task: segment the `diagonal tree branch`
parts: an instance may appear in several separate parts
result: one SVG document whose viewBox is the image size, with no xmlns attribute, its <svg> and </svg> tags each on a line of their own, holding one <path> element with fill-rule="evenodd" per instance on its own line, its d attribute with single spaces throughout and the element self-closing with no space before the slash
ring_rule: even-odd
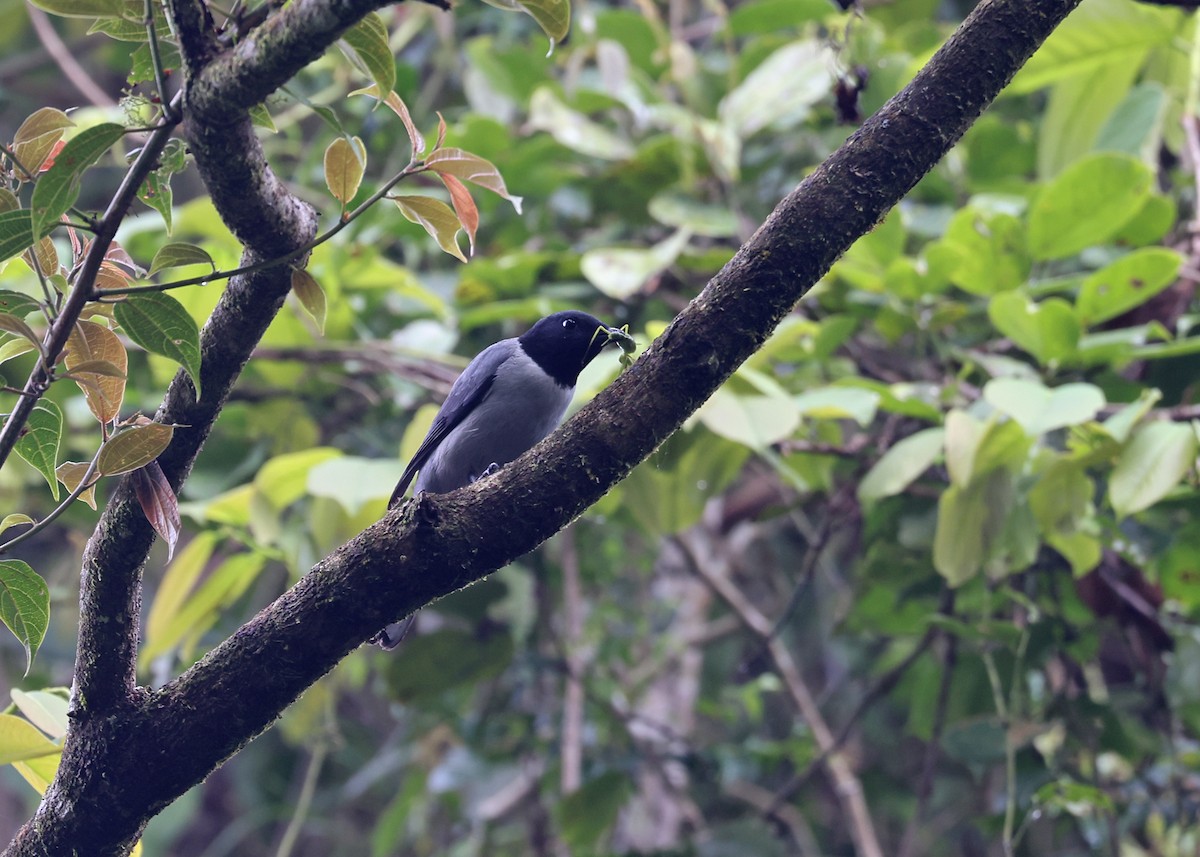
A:
<svg viewBox="0 0 1200 857">
<path fill-rule="evenodd" d="M 151 694 L 128 686 L 123 703 L 99 713 L 76 687 L 76 718 L 58 776 L 36 814 L 5 853 L 9 855 L 68 854 L 84 842 L 90 854 L 127 854 L 146 821 L 268 726 L 292 700 L 382 625 L 460 587 L 528 552 L 588 507 L 669 435 L 752 353 L 841 253 L 870 228 L 937 162 L 1079 0 L 985 0 L 917 77 L 781 203 L 755 235 L 637 362 L 563 429 L 489 480 L 450 494 L 417 498 L 343 546 L 176 681 Z M 129 529 L 149 529 L 129 511 L 129 490 L 123 489 L 107 510 L 85 573 L 101 586 L 127 587 L 126 611 L 136 601 L 143 550 L 128 550 Z M 229 314 L 248 313 L 248 332 L 278 305 L 287 289 L 268 272 L 232 282 L 205 333 L 206 362 L 257 340 L 216 340 L 214 331 L 238 324 Z M 205 402 L 189 404 L 188 384 L 177 377 L 163 412 L 179 408 L 203 417 L 220 403 L 219 385 L 212 401 L 205 376 Z M 176 485 L 190 466 L 196 435 L 170 450 L 164 470 Z M 303 227 L 302 205 L 284 207 L 284 226 Z M 196 159 L 213 157 L 218 140 L 203 140 Z M 270 220 L 262 224 L 282 246 L 288 243 Z M 224 216 L 228 198 L 216 200 Z M 136 634 L 131 610 L 127 631 Z"/>
<path fill-rule="evenodd" d="M 297 0 L 268 19 L 227 52 L 216 58 L 198 74 L 190 92 L 190 106 L 199 114 L 215 122 L 223 117 L 234 116 L 261 102 L 311 62 L 318 58 L 348 29 L 369 13 L 391 4 L 390 0 Z M 423 0 L 447 11 L 450 7 L 448 0 Z"/>
</svg>

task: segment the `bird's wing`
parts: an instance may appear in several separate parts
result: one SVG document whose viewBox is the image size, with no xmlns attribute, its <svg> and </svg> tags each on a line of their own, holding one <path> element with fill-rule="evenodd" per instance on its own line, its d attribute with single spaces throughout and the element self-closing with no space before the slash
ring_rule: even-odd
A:
<svg viewBox="0 0 1200 857">
<path fill-rule="evenodd" d="M 487 348 L 474 359 L 454 383 L 447 398 L 435 418 L 426 436 L 409 462 L 388 503 L 388 508 L 392 509 L 405 494 L 410 483 L 439 445 L 457 425 L 485 399 L 493 386 L 498 368 L 511 356 L 516 339 L 500 341 Z"/>
</svg>

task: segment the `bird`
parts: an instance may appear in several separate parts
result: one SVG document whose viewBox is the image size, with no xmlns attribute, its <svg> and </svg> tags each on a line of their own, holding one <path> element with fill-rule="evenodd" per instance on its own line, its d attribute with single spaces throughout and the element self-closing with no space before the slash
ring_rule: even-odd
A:
<svg viewBox="0 0 1200 857">
<path fill-rule="evenodd" d="M 498 341 L 478 354 L 456 380 L 421 444 L 407 465 L 389 500 L 388 509 L 395 508 L 403 499 L 415 476 L 414 494 L 450 492 L 492 474 L 542 440 L 558 425 L 572 400 L 579 373 L 611 342 L 628 352 L 633 342 L 624 329 L 607 326 L 589 313 L 573 310 L 553 313 L 539 320 L 521 336 Z M 396 647 L 413 623 L 414 615 L 384 628 L 371 640 L 387 650 Z"/>
</svg>

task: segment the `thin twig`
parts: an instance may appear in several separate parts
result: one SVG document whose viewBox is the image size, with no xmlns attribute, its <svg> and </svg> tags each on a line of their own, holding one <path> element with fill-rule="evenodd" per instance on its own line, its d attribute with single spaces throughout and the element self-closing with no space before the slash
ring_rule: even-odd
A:
<svg viewBox="0 0 1200 857">
<path fill-rule="evenodd" d="M 563 644 L 567 670 L 566 686 L 564 693 L 562 721 L 562 767 L 560 781 L 562 795 L 568 795 L 578 790 L 582 784 L 584 705 L 584 693 L 582 674 L 585 661 L 582 645 L 584 613 L 578 551 L 573 527 L 569 527 L 563 532 L 561 540 L 562 548 L 564 627 Z"/>
<path fill-rule="evenodd" d="M 941 738 L 945 725 L 950 686 L 957 661 L 957 637 L 949 633 L 946 637 L 946 649 L 930 738 L 925 749 L 920 778 L 916 792 L 917 804 L 904 833 L 897 857 L 910 857 L 916 852 L 917 835 L 926 829 L 924 821 L 932 791 L 934 774 L 940 751 Z"/>
<path fill-rule="evenodd" d="M 772 639 L 773 623 L 753 605 L 727 574 L 727 563 L 715 554 L 712 542 L 694 530 L 676 539 L 695 571 L 733 611 L 749 631 L 768 644 L 767 651 L 780 678 L 822 752 L 828 752 L 824 765 L 833 783 L 836 796 L 846 814 L 849 832 L 858 853 L 864 857 L 884 857 L 863 793 L 862 786 L 846 758 L 839 752 L 833 750 L 835 739 L 789 650 L 777 639 Z"/>
<path fill-rule="evenodd" d="M 329 749 L 327 739 L 320 739 L 312 752 L 299 796 L 297 798 L 294 812 L 276 850 L 275 857 L 290 857 L 307 817 L 312 804 L 318 779 Z"/>
<path fill-rule="evenodd" d="M 46 13 L 29 2 L 26 6 L 32 24 L 44 48 L 65 76 L 86 99 L 94 105 L 104 107 L 114 107 L 117 102 L 95 82 L 89 74 L 77 60 L 71 49 L 62 41 Z"/>
<path fill-rule="evenodd" d="M 150 292 L 161 292 L 193 285 L 205 285 L 239 275 L 256 273 L 289 263 L 307 254 L 339 233 L 376 203 L 385 198 L 392 188 L 405 178 L 423 172 L 426 168 L 421 161 L 411 160 L 408 165 L 384 184 L 380 189 L 351 212 L 340 218 L 338 223 L 303 246 L 281 256 L 238 268 L 165 283 L 104 289 L 94 292 L 99 298 Z"/>
<path fill-rule="evenodd" d="M 95 481 L 91 481 L 96 470 L 101 449 L 98 449 L 75 489 L 71 491 L 61 503 L 41 520 L 35 523 L 27 530 L 0 545 L 0 556 L 34 535 L 42 531 L 51 523 L 65 512 L 75 500 L 90 488 L 95 486 Z"/>
<path fill-rule="evenodd" d="M 149 51 L 154 72 L 159 101 L 164 107 L 164 117 L 168 114 L 170 107 L 168 103 L 166 76 L 159 47 L 154 19 L 154 0 L 145 0 L 144 7 L 144 24 L 147 34 Z"/>
</svg>

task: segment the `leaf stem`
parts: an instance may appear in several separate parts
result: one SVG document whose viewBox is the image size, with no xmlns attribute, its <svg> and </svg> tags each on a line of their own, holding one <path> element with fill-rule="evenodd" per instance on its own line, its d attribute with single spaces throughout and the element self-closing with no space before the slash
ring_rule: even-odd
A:
<svg viewBox="0 0 1200 857">
<path fill-rule="evenodd" d="M 36 522 L 27 530 L 0 545 L 0 556 L 29 538 L 45 529 L 52 522 L 64 513 L 69 506 L 99 480 L 90 481 L 96 470 L 101 447 L 97 451 L 75 489 L 71 491 L 63 501 L 40 521 Z"/>
</svg>

